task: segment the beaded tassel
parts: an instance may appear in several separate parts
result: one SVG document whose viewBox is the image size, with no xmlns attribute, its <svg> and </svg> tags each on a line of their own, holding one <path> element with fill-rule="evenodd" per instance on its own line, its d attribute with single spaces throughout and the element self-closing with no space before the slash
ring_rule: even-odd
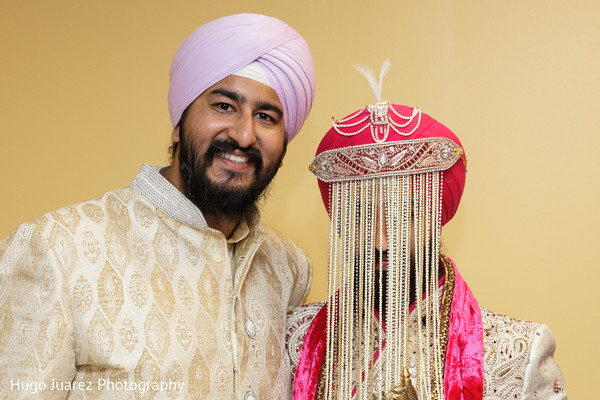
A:
<svg viewBox="0 0 600 400">
<path fill-rule="evenodd" d="M 327 347 L 324 370 L 325 378 L 324 399 L 417 399 L 416 394 L 425 399 L 443 399 L 443 356 L 440 343 L 440 303 L 438 297 L 439 245 L 441 202 L 441 172 L 430 172 L 423 174 L 335 182 L 330 186 L 331 212 L 329 254 L 329 293 L 327 331 Z M 411 287 L 415 309 L 417 323 L 414 331 L 408 329 Z M 387 268 L 382 253 L 376 258 L 375 247 L 381 247 L 384 232 L 387 237 Z M 409 340 L 416 343 L 417 355 L 411 358 L 408 349 Z M 416 391 L 412 384 L 408 367 L 415 371 Z M 387 270 L 387 282 L 382 271 L 377 271 L 377 266 Z"/>
</svg>

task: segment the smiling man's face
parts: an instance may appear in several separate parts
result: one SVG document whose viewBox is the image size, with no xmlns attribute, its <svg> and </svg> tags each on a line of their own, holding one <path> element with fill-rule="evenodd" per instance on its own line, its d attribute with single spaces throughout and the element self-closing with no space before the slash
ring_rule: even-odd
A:
<svg viewBox="0 0 600 400">
<path fill-rule="evenodd" d="M 238 218 L 253 205 L 275 175 L 281 163 L 286 143 L 282 106 L 275 91 L 268 86 L 247 78 L 231 75 L 209 88 L 190 105 L 179 127 L 173 133 L 173 142 L 179 142 L 178 153 L 181 174 L 186 194 L 204 213 L 211 215 L 221 215 L 233 218 Z"/>
</svg>

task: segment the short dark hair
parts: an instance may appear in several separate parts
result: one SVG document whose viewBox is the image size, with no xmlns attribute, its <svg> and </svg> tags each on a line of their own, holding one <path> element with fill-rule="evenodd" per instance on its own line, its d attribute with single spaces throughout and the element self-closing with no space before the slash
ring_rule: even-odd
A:
<svg viewBox="0 0 600 400">
<path fill-rule="evenodd" d="M 174 142 L 176 141 L 172 140 L 172 144 L 169 146 L 168 151 L 169 151 L 170 163 L 173 164 L 174 157 L 179 144 L 179 142 Z M 177 126 L 179 126 L 180 131 L 181 133 L 181 128 L 183 125 L 187 117 L 188 111 L 190 106 L 188 106 L 183 112 Z"/>
</svg>

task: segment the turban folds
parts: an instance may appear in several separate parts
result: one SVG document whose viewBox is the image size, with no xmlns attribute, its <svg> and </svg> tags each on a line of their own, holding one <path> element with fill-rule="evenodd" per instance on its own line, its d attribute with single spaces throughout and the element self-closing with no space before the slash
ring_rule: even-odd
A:
<svg viewBox="0 0 600 400">
<path fill-rule="evenodd" d="M 317 157 L 322 153 L 331 150 L 373 144 L 373 138 L 370 126 L 372 121 L 369 115 L 369 108 L 365 108 L 340 120 L 346 121 L 345 125 L 352 125 L 350 129 L 355 132 L 360 130 L 360 133 L 352 135 L 340 134 L 340 130 L 347 129 L 342 127 L 332 128 L 326 133 L 319 145 L 316 153 Z M 448 128 L 428 115 L 410 107 L 399 105 L 390 105 L 399 114 L 405 116 L 416 116 L 402 130 L 408 132 L 414 130 L 410 135 L 402 136 L 390 130 L 389 135 L 384 143 L 430 138 L 444 138 L 449 139 L 462 149 L 461 143 L 456 135 Z M 466 176 L 466 158 L 463 151 L 462 156 L 449 168 L 443 171 L 443 191 L 441 215 L 441 224 L 443 225 L 451 219 L 457 211 L 464 188 Z M 318 183 L 324 203 L 330 216 L 329 183 L 319 179 Z M 389 111 L 389 119 L 397 119 L 399 124 L 406 123 L 407 118 L 400 120 L 393 111 Z"/>
<path fill-rule="evenodd" d="M 173 127 L 177 126 L 184 110 L 200 95 L 211 86 L 254 61 L 262 68 L 282 104 L 285 128 L 288 142 L 299 132 L 313 104 L 315 83 L 313 62 L 309 47 L 302 37 L 287 24 L 276 18 L 255 14 L 237 14 L 220 18 L 204 24 L 187 37 L 177 51 L 171 64 L 169 91 L 168 95 L 169 109 Z"/>
<path fill-rule="evenodd" d="M 398 390 L 403 388 L 413 395 L 404 398 L 445 398 L 443 381 L 446 350 L 445 327 L 451 301 L 441 295 L 453 290 L 443 290 L 439 278 L 443 273 L 450 287 L 455 287 L 452 264 L 440 254 L 441 226 L 450 220 L 456 212 L 463 191 L 466 173 L 464 151 L 459 140 L 449 129 L 418 109 L 379 101 L 335 122 L 319 144 L 316 156 L 308 168 L 317 176 L 322 197 L 330 217 L 328 271 L 329 300 L 324 320 L 326 339 L 312 346 L 311 350 L 326 346 L 321 376 L 317 382 L 336 398 L 352 393 L 357 398 L 380 398 L 381 392 L 387 398 L 398 398 Z M 312 376 L 299 364 L 295 379 L 312 384 Z M 428 350 L 412 352 L 411 347 Z M 354 352 L 358 345 L 362 354 Z"/>
</svg>

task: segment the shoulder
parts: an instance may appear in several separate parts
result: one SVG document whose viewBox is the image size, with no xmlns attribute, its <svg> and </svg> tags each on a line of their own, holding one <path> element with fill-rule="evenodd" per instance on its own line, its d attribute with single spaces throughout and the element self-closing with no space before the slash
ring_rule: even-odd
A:
<svg viewBox="0 0 600 400">
<path fill-rule="evenodd" d="M 266 239 L 273 242 L 280 243 L 284 245 L 294 247 L 298 247 L 294 242 L 285 235 L 273 228 L 267 225 L 262 224 L 259 230 L 265 235 Z"/>
<path fill-rule="evenodd" d="M 19 246 L 25 243 L 33 243 L 37 249 L 50 247 L 58 241 L 64 243 L 70 240 L 82 226 L 91 228 L 103 225 L 106 220 L 119 213 L 126 213 L 125 209 L 126 205 L 135 195 L 132 188 L 125 188 L 111 191 L 85 201 L 60 208 L 42 215 L 30 221 L 23 223 L 1 242 L 0 248 L 5 250 L 9 246 Z"/>
<path fill-rule="evenodd" d="M 314 319 L 317 314 L 326 303 L 327 302 L 316 302 L 293 308 L 288 314 L 287 320 L 286 345 L 293 369 L 294 371 L 298 363 L 303 344 L 308 330 Z"/>
<path fill-rule="evenodd" d="M 303 249 L 286 236 L 278 231 L 267 225 L 261 225 L 260 231 L 265 235 L 264 246 L 272 250 L 278 251 L 306 261 L 308 260 L 306 253 Z"/>
<path fill-rule="evenodd" d="M 130 187 L 110 191 L 85 201 L 65 207 L 45 215 L 52 221 L 58 223 L 69 230 L 73 230 L 77 228 L 79 224 L 103 225 L 108 220 L 117 220 L 128 214 L 127 208 L 138 196 L 136 192 Z"/>
<path fill-rule="evenodd" d="M 484 332 L 484 342 L 495 342 L 503 338 L 516 338 L 523 339 L 529 342 L 532 338 L 532 334 L 540 325 L 540 324 L 533 322 L 515 319 L 508 316 L 493 312 L 482 307 L 481 308 L 482 321 Z"/>
<path fill-rule="evenodd" d="M 498 393 L 502 393 L 504 398 L 530 398 L 522 395 L 528 393 L 539 395 L 548 391 L 565 391 L 561 373 L 552 359 L 555 348 L 554 338 L 549 328 L 545 325 L 533 322 L 516 319 L 481 308 L 484 337 L 484 374 L 485 380 L 484 395 L 492 396 Z M 552 398 L 543 396 L 541 398 Z"/>
</svg>

